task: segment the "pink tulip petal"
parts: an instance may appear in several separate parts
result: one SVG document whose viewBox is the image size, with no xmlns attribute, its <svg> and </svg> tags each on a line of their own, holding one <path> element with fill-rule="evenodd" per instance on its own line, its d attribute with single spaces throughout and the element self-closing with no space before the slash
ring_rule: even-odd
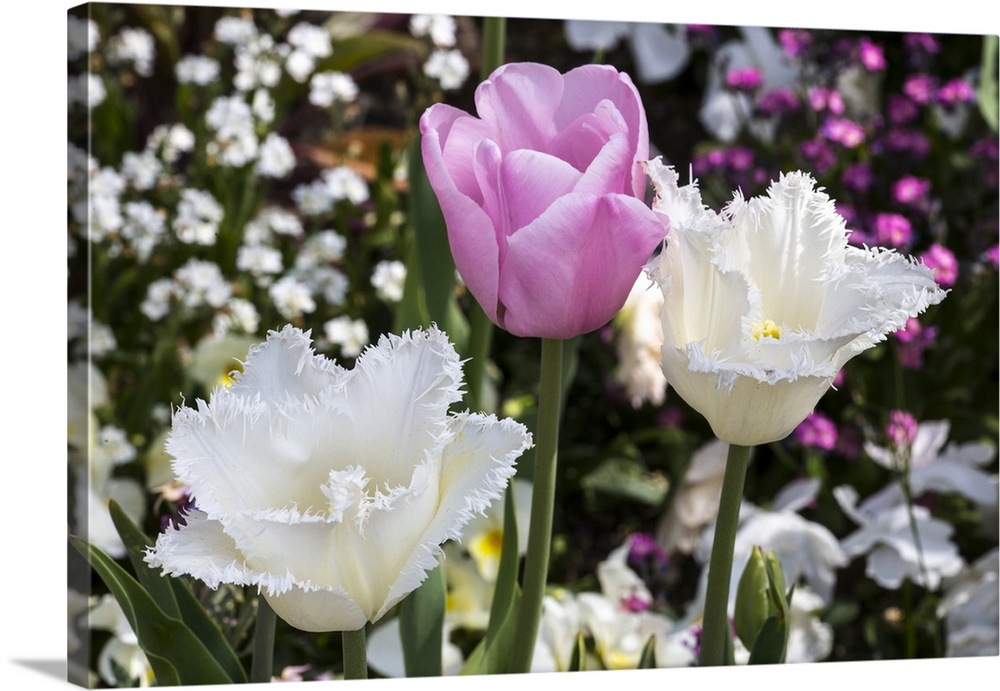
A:
<svg viewBox="0 0 1000 691">
<path fill-rule="evenodd" d="M 483 201 L 473 170 L 472 156 L 476 143 L 484 139 L 491 139 L 494 134 L 486 123 L 446 104 L 435 104 L 426 111 L 420 122 L 421 132 L 435 131 L 441 143 L 442 157 L 448 174 L 460 192 L 479 204 Z"/>
<path fill-rule="evenodd" d="M 496 140 L 504 154 L 519 149 L 532 149 L 545 152 L 556 133 L 556 128 L 553 118 L 563 95 L 563 76 L 552 67 L 533 63 L 517 63 L 502 66 L 492 73 L 490 77 L 477 88 L 475 99 L 478 113 L 482 119 L 496 128 L 497 132 Z"/>
<path fill-rule="evenodd" d="M 501 174 L 499 189 L 508 201 L 505 211 L 509 219 L 509 228 L 504 237 L 511 235 L 537 218 L 560 197 L 572 191 L 582 177 L 580 172 L 564 161 L 536 151 L 518 150 L 508 155 L 499 167 Z M 496 218 L 491 212 L 491 217 Z"/>
<path fill-rule="evenodd" d="M 596 329 L 611 319 L 621 307 L 641 269 L 666 233 L 666 223 L 638 200 L 622 195 L 595 196 L 575 193 L 560 198 L 543 215 L 511 237 L 500 277 L 500 299 L 506 311 L 503 328 L 516 335 L 530 335 L 548 338 L 567 338 Z"/>
<path fill-rule="evenodd" d="M 424 163 L 429 180 L 436 194 L 448 228 L 449 243 L 456 265 L 465 283 L 492 321 L 497 322 L 499 262 L 499 248 L 495 238 L 494 223 L 476 201 L 460 191 L 450 176 L 442 154 L 438 131 L 428 128 L 424 133 L 421 144 Z M 469 168 L 471 179 L 476 178 L 472 173 L 471 154 Z"/>
</svg>

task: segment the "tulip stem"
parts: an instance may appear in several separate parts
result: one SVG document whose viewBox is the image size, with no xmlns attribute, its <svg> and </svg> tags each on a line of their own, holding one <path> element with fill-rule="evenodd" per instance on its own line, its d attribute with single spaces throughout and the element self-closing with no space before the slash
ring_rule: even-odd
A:
<svg viewBox="0 0 1000 691">
<path fill-rule="evenodd" d="M 250 678 L 250 683 L 268 683 L 272 680 L 274 642 L 276 623 L 276 615 L 262 594 L 258 596 L 257 612 L 254 631 L 253 653 Z"/>
<path fill-rule="evenodd" d="M 355 631 L 342 631 L 342 638 L 344 673 L 345 680 L 358 679 L 368 679 L 368 672 L 366 642 L 366 628 L 363 626 Z"/>
<path fill-rule="evenodd" d="M 563 341 L 556 339 L 542 339 L 539 401 L 531 510 L 527 549 L 525 558 L 523 591 L 518 610 L 514 635 L 509 657 L 511 662 L 509 671 L 513 673 L 529 672 L 538 630 L 547 578 L 551 544 L 557 463 L 557 455 L 562 388 L 562 363 Z"/>
<path fill-rule="evenodd" d="M 506 17 L 485 17 L 483 28 L 481 66 L 481 79 L 486 80 L 493 71 L 504 63 L 505 55 L 505 41 Z"/>
<path fill-rule="evenodd" d="M 699 666 L 714 666 L 727 664 L 727 644 L 731 639 L 731 635 L 728 617 L 728 606 L 735 540 L 750 448 L 746 446 L 730 445 L 727 460 L 709 565 L 699 662 Z"/>
</svg>

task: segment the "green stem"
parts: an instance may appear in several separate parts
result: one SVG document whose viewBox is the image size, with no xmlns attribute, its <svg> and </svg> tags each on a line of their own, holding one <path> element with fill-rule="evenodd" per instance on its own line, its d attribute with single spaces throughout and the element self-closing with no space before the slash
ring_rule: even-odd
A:
<svg viewBox="0 0 1000 691">
<path fill-rule="evenodd" d="M 261 593 L 258 599 L 257 613 L 254 632 L 253 653 L 250 678 L 250 683 L 271 683 L 273 667 L 273 655 L 276 620 L 275 613 Z"/>
<path fill-rule="evenodd" d="M 366 642 L 366 628 L 363 626 L 355 631 L 342 631 L 342 637 L 344 672 L 344 680 L 359 679 L 368 679 L 368 672 Z"/>
<path fill-rule="evenodd" d="M 531 511 L 524 571 L 524 583 L 510 655 L 512 673 L 525 673 L 529 671 L 538 630 L 547 577 L 550 553 L 557 466 L 557 454 L 562 388 L 562 363 L 563 341 L 555 339 L 542 339 L 540 388 Z"/>
<path fill-rule="evenodd" d="M 482 54 L 481 59 L 481 79 L 485 80 L 498 67 L 504 63 L 505 57 L 505 39 L 506 17 L 486 17 L 484 21 Z"/>
<path fill-rule="evenodd" d="M 484 391 L 486 372 L 486 365 L 490 350 L 494 325 L 478 303 L 474 303 L 470 310 L 469 319 L 470 331 L 469 335 L 468 352 L 469 361 L 465 370 L 465 375 L 467 391 L 467 402 L 471 410 L 482 410 L 484 406 Z"/>
<path fill-rule="evenodd" d="M 728 615 L 728 606 L 735 540 L 750 448 L 745 446 L 730 445 L 727 460 L 709 565 L 699 664 L 701 666 L 714 666 L 727 664 L 726 648 L 731 636 Z"/>
</svg>

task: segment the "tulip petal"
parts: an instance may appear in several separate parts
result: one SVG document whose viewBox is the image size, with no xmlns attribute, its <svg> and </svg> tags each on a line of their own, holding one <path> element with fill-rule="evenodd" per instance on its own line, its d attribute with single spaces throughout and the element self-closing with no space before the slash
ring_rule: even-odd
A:
<svg viewBox="0 0 1000 691">
<path fill-rule="evenodd" d="M 490 211 L 491 202 L 486 203 L 487 212 L 496 220 L 500 214 L 505 218 L 506 232 L 497 238 L 502 248 L 506 243 L 506 237 L 531 223 L 559 198 L 573 190 L 583 175 L 567 162 L 536 151 L 520 150 L 511 153 L 501 161 L 498 157 L 494 162 L 494 175 L 483 181 L 486 194 L 493 194 L 503 198 L 503 208 L 497 208 L 496 214 Z"/>
<path fill-rule="evenodd" d="M 232 395 L 258 396 L 264 399 L 277 401 L 313 397 L 343 374 L 345 370 L 329 359 L 312 351 L 310 331 L 303 332 L 287 324 L 280 332 L 270 331 L 266 342 L 250 348 L 242 371 L 235 374 L 236 381 L 229 390 Z"/>
<path fill-rule="evenodd" d="M 550 66 L 534 63 L 514 63 L 501 66 L 476 88 L 475 100 L 478 114 L 483 121 L 491 123 L 497 133 L 496 141 L 504 155 L 518 149 L 531 149 L 545 152 L 557 131 L 554 116 L 563 96 L 563 75 Z"/>
<path fill-rule="evenodd" d="M 639 200 L 621 195 L 596 196 L 573 193 L 560 198 L 541 216 L 510 238 L 508 252 L 501 270 L 501 301 L 506 307 L 504 328 L 516 335 L 531 335 L 552 338 L 564 338 L 594 330 L 609 321 L 621 307 L 642 267 L 666 231 L 666 225 Z"/>
<path fill-rule="evenodd" d="M 448 539 L 460 539 L 463 528 L 475 514 L 482 514 L 492 502 L 501 497 L 509 479 L 515 472 L 515 459 L 531 445 L 530 436 L 526 435 L 523 427 L 509 419 L 499 420 L 493 415 L 463 413 L 453 416 L 452 440 L 443 450 L 440 483 L 440 503 L 434 517 L 424 532 L 419 545 L 408 557 L 391 589 L 388 597 L 373 620 L 377 620 L 424 580 L 427 571 L 436 565 L 441 543 Z M 375 540 L 391 540 L 391 525 L 380 526 L 373 521 L 371 534 Z M 470 462 L 488 456 L 493 462 L 488 464 Z"/>
</svg>

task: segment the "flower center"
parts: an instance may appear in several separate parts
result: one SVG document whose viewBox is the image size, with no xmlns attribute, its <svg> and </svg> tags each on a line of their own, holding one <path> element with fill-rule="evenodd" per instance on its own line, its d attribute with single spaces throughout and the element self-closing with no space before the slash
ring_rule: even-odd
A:
<svg viewBox="0 0 1000 691">
<path fill-rule="evenodd" d="M 477 559 L 499 558 L 502 549 L 503 537 L 503 531 L 494 529 L 480 536 L 470 545 L 469 550 Z"/>
<path fill-rule="evenodd" d="M 761 321 L 756 321 L 751 324 L 751 332 L 755 340 L 759 342 L 762 337 L 766 337 L 776 339 L 780 339 L 781 335 L 781 330 L 774 321 L 768 319 Z"/>
</svg>

